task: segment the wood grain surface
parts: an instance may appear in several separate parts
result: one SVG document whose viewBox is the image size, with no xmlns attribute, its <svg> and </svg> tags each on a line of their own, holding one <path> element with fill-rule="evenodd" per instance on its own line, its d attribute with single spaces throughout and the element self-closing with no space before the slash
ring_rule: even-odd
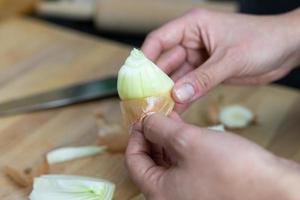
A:
<svg viewBox="0 0 300 200">
<path fill-rule="evenodd" d="M 33 11 L 36 4 L 38 0 L 0 0 L 0 19 L 13 16 L 31 12 Z"/>
<path fill-rule="evenodd" d="M 30 19 L 12 19 L 0 22 L 0 102 L 84 81 L 104 77 L 108 75 L 115 74 L 130 51 L 130 47 L 109 41 L 91 37 Z M 94 115 L 99 112 L 112 122 L 121 122 L 118 98 L 106 100 L 36 113 L 0 118 L 0 170 L 6 165 L 14 166 L 20 169 L 36 165 L 43 157 L 47 151 L 60 146 L 95 144 L 97 139 L 97 128 Z M 208 95 L 197 102 L 184 115 L 185 120 L 196 125 L 206 126 L 206 109 L 210 102 L 223 95 L 225 104 L 237 103 L 245 105 L 252 109 L 256 114 L 258 123 L 237 133 L 263 146 L 277 154 L 300 162 L 300 95 L 298 91 L 276 86 L 250 87 L 220 86 Z M 59 173 L 81 175 L 103 178 L 113 181 L 117 186 L 114 200 L 126 200 L 138 193 L 137 188 L 131 183 L 124 166 L 124 159 L 122 154 L 113 154 L 105 153 L 105 154 L 57 165 L 51 167 L 51 173 Z M 26 200 L 30 189 L 21 189 L 17 187 L 6 177 L 0 172 L 0 199 L 7 200 Z"/>
</svg>

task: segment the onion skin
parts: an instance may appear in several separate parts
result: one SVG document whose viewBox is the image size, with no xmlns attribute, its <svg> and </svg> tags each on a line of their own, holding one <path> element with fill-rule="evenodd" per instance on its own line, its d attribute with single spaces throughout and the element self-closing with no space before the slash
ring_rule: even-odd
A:
<svg viewBox="0 0 300 200">
<path fill-rule="evenodd" d="M 138 99 L 121 101 L 120 105 L 121 107 L 122 114 L 126 125 L 128 127 L 135 123 L 142 121 L 146 116 L 152 113 L 160 113 L 166 115 L 166 116 L 171 113 L 173 109 L 175 104 L 172 98 L 168 96 L 152 96 L 154 97 L 149 97 Z"/>
</svg>

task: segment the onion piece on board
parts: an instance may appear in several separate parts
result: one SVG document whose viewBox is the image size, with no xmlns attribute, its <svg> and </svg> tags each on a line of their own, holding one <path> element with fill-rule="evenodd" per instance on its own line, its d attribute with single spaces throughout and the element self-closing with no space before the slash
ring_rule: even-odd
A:
<svg viewBox="0 0 300 200">
<path fill-rule="evenodd" d="M 208 127 L 208 129 L 216 131 L 219 131 L 224 132 L 225 130 L 225 129 L 224 125 L 220 124 L 222 125 L 217 125 Z"/>
<path fill-rule="evenodd" d="M 47 155 L 47 161 L 49 165 L 54 164 L 72 160 L 81 158 L 96 155 L 105 151 L 106 147 L 104 146 L 99 146 L 93 145 L 95 146 L 91 146 L 73 147 L 69 147 L 59 148 L 49 152 Z"/>
<path fill-rule="evenodd" d="M 60 175 L 45 175 L 34 179 L 34 183 L 33 190 L 28 198 L 31 200 L 110 200 L 113 198 L 113 194 L 116 186 L 112 183 L 106 180 L 87 177 L 78 176 Z"/>
<path fill-rule="evenodd" d="M 253 122 L 254 118 L 254 114 L 247 108 L 243 106 L 239 105 L 229 105 L 231 106 L 227 106 L 221 109 L 221 111 L 219 114 L 219 118 L 221 123 L 227 127 L 231 129 L 238 129 L 245 128 L 251 124 Z"/>
</svg>

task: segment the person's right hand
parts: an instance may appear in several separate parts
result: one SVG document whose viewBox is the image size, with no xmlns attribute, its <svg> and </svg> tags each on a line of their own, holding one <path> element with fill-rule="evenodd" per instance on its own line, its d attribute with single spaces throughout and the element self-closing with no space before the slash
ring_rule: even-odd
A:
<svg viewBox="0 0 300 200">
<path fill-rule="evenodd" d="M 169 118 L 159 114 L 153 114 L 145 118 L 143 122 L 133 126 L 126 153 L 126 162 L 129 173 L 132 179 L 137 185 L 148 200 L 259 200 L 298 200 L 300 193 L 299 187 L 300 181 L 300 165 L 278 157 L 268 152 L 259 146 L 237 135 L 231 133 L 214 131 L 189 125 L 181 121 Z"/>
<path fill-rule="evenodd" d="M 225 81 L 230 83 L 249 84 L 266 83 L 280 78 L 287 74 L 293 67 L 300 63 L 300 28 L 299 24 L 300 16 L 300 10 L 287 14 L 275 16 L 266 16 L 262 17 L 249 15 L 220 13 L 199 9 L 194 9 L 183 16 L 169 23 L 149 34 L 144 43 L 142 49 L 146 56 L 158 64 L 166 73 L 171 74 L 176 83 L 173 92 L 173 96 L 177 104 L 176 111 L 182 111 L 193 101 L 203 95 L 213 87 Z"/>
</svg>

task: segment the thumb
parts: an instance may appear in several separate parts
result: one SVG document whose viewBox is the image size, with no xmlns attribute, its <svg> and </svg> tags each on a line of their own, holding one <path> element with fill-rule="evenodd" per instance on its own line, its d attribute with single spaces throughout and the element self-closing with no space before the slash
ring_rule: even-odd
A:
<svg viewBox="0 0 300 200">
<path fill-rule="evenodd" d="M 149 155 L 150 155 L 150 148 L 149 144 L 145 139 L 145 138 L 141 132 L 142 130 L 141 126 L 137 123 L 132 130 L 131 136 L 128 143 L 127 149 L 125 155 L 125 160 L 128 171 L 132 179 L 140 188 L 144 192 L 150 193 L 157 190 L 157 182 L 164 172 L 165 170 L 164 168 L 157 165 L 156 164 Z"/>
<path fill-rule="evenodd" d="M 184 123 L 184 122 L 173 119 L 160 114 L 155 113 L 145 118 L 143 124 L 143 132 L 146 139 L 152 143 L 162 147 L 169 152 L 170 152 L 179 159 L 180 158 L 184 158 L 186 150 L 189 148 L 194 136 L 192 132 L 189 131 L 189 126 Z"/>
<path fill-rule="evenodd" d="M 176 82 L 173 91 L 173 98 L 177 103 L 182 104 L 189 103 L 202 96 L 215 86 L 219 84 L 234 74 L 234 66 L 231 60 L 226 58 L 220 58 L 217 56 L 213 56 L 202 65 L 197 68 L 181 78 Z"/>
</svg>

